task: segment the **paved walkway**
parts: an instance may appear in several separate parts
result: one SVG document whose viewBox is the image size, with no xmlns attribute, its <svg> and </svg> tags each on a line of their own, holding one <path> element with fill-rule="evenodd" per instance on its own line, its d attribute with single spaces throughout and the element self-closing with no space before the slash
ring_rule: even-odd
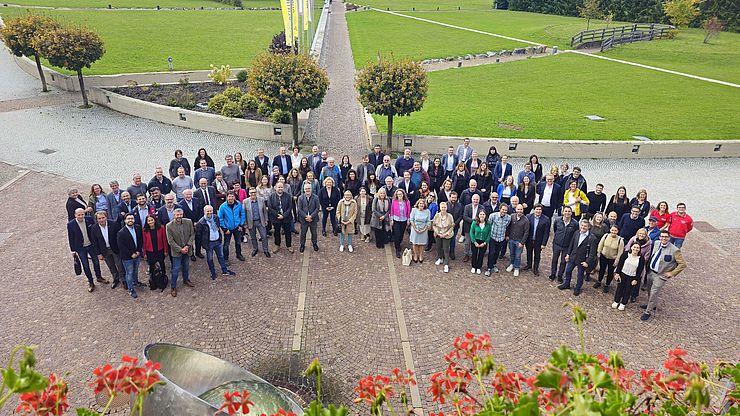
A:
<svg viewBox="0 0 740 416">
<path fill-rule="evenodd" d="M 325 149 L 339 159 L 341 155 L 348 154 L 354 160 L 360 160 L 362 154 L 367 153 L 367 146 L 364 124 L 364 112 L 357 99 L 357 94 L 354 87 L 355 71 L 345 15 L 344 4 L 340 2 L 332 3 L 322 51 L 321 62 L 327 70 L 330 81 L 330 85 L 323 103 L 318 109 L 312 112 L 308 127 L 308 133 L 309 140 L 316 142 L 321 149 Z"/>
</svg>

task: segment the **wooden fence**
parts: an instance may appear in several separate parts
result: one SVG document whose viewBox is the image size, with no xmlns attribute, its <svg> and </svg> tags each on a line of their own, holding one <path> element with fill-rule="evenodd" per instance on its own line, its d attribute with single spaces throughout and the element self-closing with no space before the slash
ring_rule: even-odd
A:
<svg viewBox="0 0 740 416">
<path fill-rule="evenodd" d="M 636 23 L 635 24 L 615 27 L 582 31 L 571 38 L 571 47 L 578 49 L 586 47 L 599 47 L 603 51 L 620 44 L 664 38 L 668 37 L 668 32 L 676 28 L 670 25 L 651 23 L 652 24 Z"/>
</svg>

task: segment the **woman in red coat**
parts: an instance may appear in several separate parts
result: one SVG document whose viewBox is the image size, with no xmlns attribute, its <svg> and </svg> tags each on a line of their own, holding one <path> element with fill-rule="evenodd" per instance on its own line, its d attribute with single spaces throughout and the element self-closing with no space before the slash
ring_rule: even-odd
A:
<svg viewBox="0 0 740 416">
<path fill-rule="evenodd" d="M 146 216 L 146 224 L 143 230 L 143 255 L 149 266 L 149 275 L 152 276 L 156 265 L 158 262 L 162 273 L 166 273 L 165 263 L 164 260 L 169 251 L 165 227 L 161 225 L 154 214 Z"/>
</svg>

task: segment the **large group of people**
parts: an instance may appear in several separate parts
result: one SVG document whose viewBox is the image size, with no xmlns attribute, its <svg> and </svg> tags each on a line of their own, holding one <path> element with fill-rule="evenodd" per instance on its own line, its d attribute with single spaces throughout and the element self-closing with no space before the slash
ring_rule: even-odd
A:
<svg viewBox="0 0 740 416">
<path fill-rule="evenodd" d="M 391 243 L 397 259 L 402 257 L 402 247 L 410 245 L 411 263 L 423 263 L 428 252 L 435 251 L 434 262 L 446 274 L 456 257 L 456 245 L 462 245 L 462 262 L 470 266 L 470 273 L 488 276 L 500 272 L 498 265 L 516 277 L 526 270 L 540 277 L 542 252 L 551 242 L 552 258 L 548 275 L 563 290 L 571 289 L 575 271 L 574 295 L 579 296 L 586 281 L 594 280 L 593 287 L 608 293 L 613 281 L 616 286 L 612 307 L 621 311 L 637 300 L 641 289 L 649 292 L 641 319 L 648 320 L 654 312 L 662 286 L 686 267 L 680 248 L 694 224 L 681 201 L 672 213 L 667 202 L 649 203 L 646 189 L 639 189 L 631 199 L 623 185 L 609 198 L 600 183 L 590 188 L 580 168 L 566 164 L 543 166 L 534 154 L 518 170 L 492 145 L 484 156 L 473 149 L 468 138 L 456 148 L 451 145 L 443 156 L 431 158 L 425 151 L 416 160 L 408 148 L 394 160 L 377 145 L 356 165 L 345 155 L 338 161 L 314 145 L 305 157 L 296 145 L 290 154 L 285 146 L 271 159 L 259 148 L 255 157 L 247 160 L 239 153 L 226 155 L 220 168 L 204 148 L 199 149 L 192 164 L 177 149 L 165 175 L 163 167 L 155 167 L 152 179 L 145 183 L 137 173 L 125 190 L 117 180 L 109 181 L 110 193 L 94 183 L 86 200 L 77 189 L 70 189 L 67 202 L 69 247 L 81 264 L 92 292 L 96 282 L 109 283 L 101 274 L 100 262 L 105 262 L 113 278 L 112 288 L 123 285 L 134 299 L 137 295 L 139 262 L 145 258 L 149 274 L 167 272 L 165 258 L 169 257 L 171 295 L 177 296 L 178 275 L 185 286 L 193 287 L 189 274 L 189 263 L 205 256 L 212 280 L 217 278 L 214 256 L 224 277 L 236 274 L 229 268 L 232 240 L 236 259 L 245 261 L 241 244 L 251 244 L 251 257 L 261 253 L 268 258 L 283 248 L 292 254 L 296 234 L 300 253 L 305 251 L 309 232 L 313 251 L 319 251 L 318 232 L 327 236 L 327 226 L 338 239 L 338 251 L 354 253 L 356 239 L 382 248 Z M 269 246 L 270 235 L 274 239 L 272 251 Z"/>
</svg>

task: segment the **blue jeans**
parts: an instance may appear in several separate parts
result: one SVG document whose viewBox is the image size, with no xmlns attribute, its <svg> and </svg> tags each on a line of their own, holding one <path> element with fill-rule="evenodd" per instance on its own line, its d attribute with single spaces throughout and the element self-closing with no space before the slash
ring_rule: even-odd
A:
<svg viewBox="0 0 740 416">
<path fill-rule="evenodd" d="M 93 284 L 93 277 L 92 272 L 89 265 L 88 257 L 92 260 L 93 266 L 93 270 L 97 279 L 102 277 L 99 260 L 97 256 L 93 251 L 93 247 L 94 246 L 90 245 L 77 252 L 79 256 L 82 267 L 87 278 L 89 284 Z"/>
<path fill-rule="evenodd" d="M 134 292 L 135 288 L 134 284 L 138 281 L 138 271 L 141 258 L 137 257 L 134 259 L 121 259 L 125 270 L 125 274 L 126 282 L 129 292 Z"/>
<path fill-rule="evenodd" d="M 523 247 L 519 246 L 520 241 L 513 240 L 509 240 L 510 262 L 511 265 L 513 265 L 514 269 L 520 269 L 521 262 L 521 258 Z"/>
<path fill-rule="evenodd" d="M 353 236 L 351 233 L 345 234 L 344 233 L 340 233 L 339 235 L 340 241 L 340 246 L 344 246 L 345 236 L 346 234 L 347 243 L 347 244 L 351 246 L 352 244 L 352 240 Z"/>
<path fill-rule="evenodd" d="M 569 261 L 566 265 L 565 272 L 565 276 L 563 284 L 569 287 L 571 282 L 573 269 L 577 267 L 577 281 L 574 290 L 580 291 L 582 287 L 585 275 L 585 269 L 580 263 L 576 263 L 573 261 Z"/>
<path fill-rule="evenodd" d="M 177 283 L 177 279 L 180 271 L 182 268 L 183 282 L 188 282 L 189 278 L 190 256 L 182 254 L 179 257 L 173 256 L 173 267 L 171 281 L 171 288 L 176 290 Z"/>
<path fill-rule="evenodd" d="M 242 232 L 238 229 L 229 230 L 229 233 L 224 233 L 223 249 L 223 255 L 225 260 L 228 260 L 229 256 L 229 248 L 232 237 L 234 238 L 236 255 L 241 257 L 242 253 L 241 247 L 242 241 Z"/>
<path fill-rule="evenodd" d="M 206 251 L 207 263 L 212 277 L 215 277 L 216 273 L 213 258 L 213 253 L 215 252 L 223 273 L 226 273 L 228 270 L 224 257 L 221 242 L 217 240 L 217 241 L 210 241 L 206 247 Z"/>
<path fill-rule="evenodd" d="M 682 246 L 684 242 L 685 238 L 678 238 L 670 237 L 670 242 L 680 249 Z"/>
</svg>

